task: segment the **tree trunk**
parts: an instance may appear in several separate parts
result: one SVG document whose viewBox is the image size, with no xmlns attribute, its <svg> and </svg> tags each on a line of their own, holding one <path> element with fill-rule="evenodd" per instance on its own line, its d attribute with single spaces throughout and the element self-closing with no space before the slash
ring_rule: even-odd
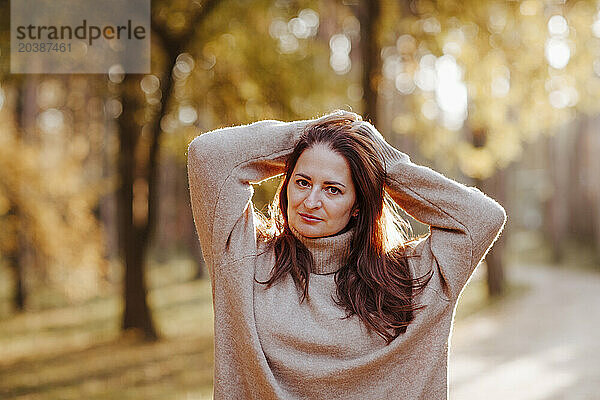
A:
<svg viewBox="0 0 600 400">
<path fill-rule="evenodd" d="M 24 255 L 28 248 L 28 242 L 23 231 L 19 230 L 17 234 L 16 243 L 14 247 L 7 257 L 7 261 L 13 272 L 14 281 L 13 304 L 14 309 L 20 312 L 25 310 L 27 298 L 27 293 L 25 281 L 25 264 L 27 259 Z M 16 113 L 16 119 L 19 129 L 17 130 L 21 135 L 21 139 L 23 139 L 22 135 L 25 128 L 26 117 L 25 113 L 28 107 L 31 108 L 32 100 L 26 95 L 33 89 L 32 84 L 27 86 L 23 85 L 18 85 L 15 111 Z M 12 206 L 9 211 L 9 215 L 14 215 L 16 220 L 23 218 L 18 206 L 20 200 L 21 192 L 20 187 L 15 189 L 15 198 L 12 199 Z"/>
<path fill-rule="evenodd" d="M 22 266 L 15 257 L 9 256 L 8 260 L 13 271 L 14 281 L 15 282 L 13 296 L 13 305 L 15 309 L 19 312 L 25 311 L 25 302 L 26 296 Z"/>
<path fill-rule="evenodd" d="M 593 207 L 594 231 L 594 245 L 597 262 L 600 263 L 600 186 L 591 182 L 594 182 L 591 177 L 596 177 L 600 176 L 600 157 L 591 157 L 591 162 L 589 174 L 590 176 L 590 188 Z M 597 134 L 600 123 L 600 117 L 594 117 L 588 121 L 587 129 L 591 137 L 591 144 L 590 153 L 596 155 L 600 153 L 600 135 Z"/>
<path fill-rule="evenodd" d="M 26 292 L 24 275 L 24 267 L 22 258 L 20 253 L 23 246 L 23 234 L 18 232 L 15 247 L 10 250 L 6 256 L 7 263 L 12 271 L 14 286 L 12 299 L 14 309 L 18 312 L 24 311 L 26 303 Z M 18 208 L 14 203 L 8 213 L 8 215 L 14 216 L 17 221 L 20 217 Z"/>
<path fill-rule="evenodd" d="M 122 326 L 124 330 L 134 329 L 143 332 L 144 336 L 147 340 L 156 340 L 158 337 L 154 325 L 151 313 L 147 301 L 147 293 L 145 279 L 145 265 L 144 261 L 146 252 L 139 247 L 135 250 L 130 250 L 126 256 L 126 263 L 124 289 L 125 307 Z"/>
<path fill-rule="evenodd" d="M 552 180 L 552 194 L 549 199 L 548 210 L 549 214 L 548 229 L 548 233 L 551 245 L 553 261 L 556 263 L 560 262 L 564 256 L 564 241 L 566 237 L 568 228 L 568 217 L 567 213 L 569 209 L 568 204 L 569 200 L 568 195 L 562 195 L 570 185 L 569 180 L 573 178 L 572 173 L 572 169 L 569 164 L 570 149 L 569 142 L 568 133 L 560 128 L 553 136 L 548 139 L 549 146 L 548 159 L 549 167 Z"/>
<path fill-rule="evenodd" d="M 506 232 L 504 232 L 495 243 L 486 256 L 488 296 L 493 297 L 498 297 L 504 294 L 505 279 L 504 272 L 504 264 L 503 255 L 506 237 Z M 502 205 L 506 204 L 506 172 L 503 170 L 498 170 L 493 176 L 484 180 L 477 178 L 475 180 L 475 185 L 483 192 L 497 201 Z M 471 132 L 472 136 L 472 143 L 474 147 L 481 147 L 485 146 L 487 139 L 487 131 L 483 130 L 475 130 Z"/>
<path fill-rule="evenodd" d="M 148 212 L 143 219 L 138 216 L 134 220 L 134 188 L 136 168 L 135 150 L 140 136 L 140 128 L 135 121 L 134 116 L 136 110 L 140 107 L 132 93 L 137 79 L 129 74 L 122 83 L 123 90 L 121 99 L 123 103 L 123 111 L 118 120 L 119 130 L 120 148 L 118 158 L 118 167 L 120 182 L 117 196 L 119 229 L 119 238 L 121 254 L 124 261 L 124 278 L 123 287 L 124 309 L 122 324 L 124 330 L 135 329 L 143 332 L 145 338 L 149 340 L 155 340 L 157 335 L 149 308 L 146 299 L 147 293 L 144 270 L 146 250 L 148 244 L 143 232 L 148 223 Z M 139 193 L 139 185 L 144 185 L 144 180 L 137 181 Z M 137 198 L 138 204 L 145 200 Z"/>
<path fill-rule="evenodd" d="M 146 298 L 147 292 L 144 272 L 148 247 L 156 225 L 159 197 L 158 191 L 159 175 L 160 139 L 162 130 L 160 124 L 162 117 L 167 114 L 167 109 L 173 90 L 173 78 L 172 73 L 177 61 L 177 57 L 188 47 L 199 25 L 210 13 L 219 2 L 215 0 L 207 0 L 201 4 L 197 3 L 191 13 L 189 28 L 176 36 L 166 27 L 156 21 L 152 21 L 152 33 L 166 52 L 168 57 L 165 68 L 159 77 L 162 96 L 160 107 L 153 121 L 149 121 L 148 130 L 142 138 L 141 127 L 136 121 L 137 114 L 146 107 L 145 102 L 135 95 L 139 90 L 139 75 L 127 74 L 121 85 L 122 112 L 118 119 L 120 146 L 118 167 L 120 182 L 118 193 L 119 239 L 121 253 L 125 263 L 124 292 L 123 296 L 125 303 L 122 325 L 123 329 L 136 329 L 142 331 L 146 339 L 153 340 L 158 338 Z M 142 141 L 144 148 L 139 148 Z"/>
<path fill-rule="evenodd" d="M 568 186 L 564 190 L 559 191 L 558 195 L 568 194 L 567 215 L 567 237 L 590 245 L 594 232 L 593 217 L 591 211 L 593 207 L 593 201 L 587 184 L 589 171 L 592 164 L 591 160 L 597 157 L 597 154 L 590 153 L 590 149 L 593 145 L 590 132 L 586 129 L 586 117 L 580 116 L 570 124 L 566 126 L 563 133 L 568 139 L 568 148 L 561 151 L 566 155 L 566 163 L 569 170 Z M 590 177 L 593 186 L 598 184 L 598 176 Z M 597 131 L 592 134 L 597 135 Z"/>
<path fill-rule="evenodd" d="M 361 51 L 362 65 L 362 77 L 363 99 L 364 108 L 363 111 L 363 116 L 365 120 L 370 120 L 376 127 L 378 121 L 377 106 L 378 90 L 377 92 L 380 69 L 380 50 L 377 38 L 377 23 L 379 19 L 380 9 L 379 0 L 363 0 L 360 5 L 358 11 L 358 17 L 360 24 Z"/>
<path fill-rule="evenodd" d="M 487 268 L 487 273 L 486 278 L 488 290 L 489 297 L 498 297 L 504 294 L 506 281 L 504 267 L 504 253 L 508 231 L 507 226 L 487 254 L 485 260 Z M 476 186 L 489 196 L 493 198 L 505 207 L 507 197 L 506 192 L 506 177 L 507 173 L 505 169 L 500 169 L 491 177 L 482 181 L 476 178 Z"/>
<path fill-rule="evenodd" d="M 185 243 L 188 251 L 195 263 L 196 271 L 193 279 L 200 279 L 204 277 L 205 263 L 201 247 L 198 239 L 191 209 L 189 194 L 187 171 L 187 164 L 181 164 L 178 169 L 177 178 L 177 212 L 178 225 L 182 227 L 180 239 Z"/>
</svg>

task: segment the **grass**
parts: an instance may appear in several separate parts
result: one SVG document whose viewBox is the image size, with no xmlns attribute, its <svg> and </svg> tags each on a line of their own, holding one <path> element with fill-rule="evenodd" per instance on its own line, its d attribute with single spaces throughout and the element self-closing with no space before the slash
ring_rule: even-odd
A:
<svg viewBox="0 0 600 400">
<path fill-rule="evenodd" d="M 0 398 L 5 399 L 187 399 L 212 399 L 213 343 L 212 305 L 210 285 L 207 280 L 188 281 L 193 274 L 193 264 L 188 261 L 177 261 L 158 268 L 152 268 L 149 279 L 153 288 L 149 297 L 157 327 L 161 334 L 161 341 L 147 344 L 133 335 L 122 336 L 119 330 L 119 318 L 121 314 L 121 302 L 117 293 L 80 304 L 23 313 L 3 318 L 0 328 Z"/>
</svg>

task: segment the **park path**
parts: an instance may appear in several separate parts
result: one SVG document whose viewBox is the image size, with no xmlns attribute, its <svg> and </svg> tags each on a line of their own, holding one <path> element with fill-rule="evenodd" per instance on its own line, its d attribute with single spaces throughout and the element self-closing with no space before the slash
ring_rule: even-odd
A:
<svg viewBox="0 0 600 400">
<path fill-rule="evenodd" d="M 449 372 L 450 400 L 484 399 L 489 400 L 555 400 L 562 399 L 585 400 L 600 399 L 600 274 L 592 272 L 546 266 L 516 265 L 507 270 L 508 277 L 512 282 L 528 284 L 530 288 L 524 295 L 503 301 L 501 305 L 486 309 L 456 322 L 451 341 Z"/>
</svg>

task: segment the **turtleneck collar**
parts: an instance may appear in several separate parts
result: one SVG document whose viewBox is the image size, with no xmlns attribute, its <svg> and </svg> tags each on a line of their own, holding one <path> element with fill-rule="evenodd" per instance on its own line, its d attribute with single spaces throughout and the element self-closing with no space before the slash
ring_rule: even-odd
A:
<svg viewBox="0 0 600 400">
<path fill-rule="evenodd" d="M 323 275 L 334 273 L 344 265 L 350 253 L 351 249 L 352 238 L 355 230 L 355 226 L 345 232 L 331 236 L 314 238 L 306 237 L 302 235 L 292 227 L 290 228 L 295 237 L 303 243 L 312 254 L 314 263 L 311 273 Z"/>
</svg>

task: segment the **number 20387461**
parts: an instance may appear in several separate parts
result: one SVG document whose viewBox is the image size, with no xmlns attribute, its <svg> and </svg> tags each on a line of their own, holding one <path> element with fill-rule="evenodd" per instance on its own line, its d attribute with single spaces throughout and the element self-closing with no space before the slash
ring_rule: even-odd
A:
<svg viewBox="0 0 600 400">
<path fill-rule="evenodd" d="M 18 45 L 18 52 L 36 53 L 53 52 L 60 52 L 62 53 L 67 52 L 71 52 L 71 43 L 60 43 L 46 42 L 36 43 L 38 42 L 30 43 L 26 43 L 20 42 Z"/>
</svg>

